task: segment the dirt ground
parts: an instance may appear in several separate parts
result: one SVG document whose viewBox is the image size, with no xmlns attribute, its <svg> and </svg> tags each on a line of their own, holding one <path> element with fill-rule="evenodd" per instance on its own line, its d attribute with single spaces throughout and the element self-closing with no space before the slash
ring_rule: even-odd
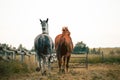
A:
<svg viewBox="0 0 120 80">
<path fill-rule="evenodd" d="M 58 68 L 53 68 L 50 75 L 45 76 L 41 76 L 41 73 L 39 72 L 35 72 L 30 74 L 20 75 L 16 75 L 12 76 L 7 80 L 120 80 L 120 64 L 107 64 L 103 63 L 105 64 L 89 64 L 88 69 L 84 68 L 69 68 L 69 72 L 64 74 L 59 74 L 58 72 Z"/>
</svg>

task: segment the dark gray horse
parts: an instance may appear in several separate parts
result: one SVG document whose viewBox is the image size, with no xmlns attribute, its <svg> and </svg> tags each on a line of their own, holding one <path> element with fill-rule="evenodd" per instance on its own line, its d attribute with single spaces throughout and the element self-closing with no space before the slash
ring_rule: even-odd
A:
<svg viewBox="0 0 120 80">
<path fill-rule="evenodd" d="M 35 39 L 34 43 L 35 51 L 36 51 L 39 62 L 39 68 L 41 71 L 42 75 L 46 75 L 46 70 L 48 69 L 50 73 L 51 66 L 50 65 L 50 60 L 53 48 L 54 48 L 53 40 L 52 39 L 49 35 L 48 28 L 48 17 L 47 20 L 43 20 L 43 22 L 40 18 L 40 20 L 42 28 L 42 34 L 39 34 Z"/>
</svg>

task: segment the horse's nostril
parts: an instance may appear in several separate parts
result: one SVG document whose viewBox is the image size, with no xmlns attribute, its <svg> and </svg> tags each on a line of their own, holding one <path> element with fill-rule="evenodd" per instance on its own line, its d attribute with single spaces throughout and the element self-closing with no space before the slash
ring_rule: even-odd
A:
<svg viewBox="0 0 120 80">
<path fill-rule="evenodd" d="M 42 28 L 42 30 L 45 30 L 45 28 Z"/>
</svg>

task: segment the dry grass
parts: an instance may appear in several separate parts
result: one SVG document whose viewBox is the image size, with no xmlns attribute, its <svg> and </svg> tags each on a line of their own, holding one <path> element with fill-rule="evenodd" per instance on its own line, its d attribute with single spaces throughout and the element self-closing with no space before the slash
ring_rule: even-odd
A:
<svg viewBox="0 0 120 80">
<path fill-rule="evenodd" d="M 69 68 L 69 72 L 65 74 L 59 74 L 58 72 L 58 68 L 53 68 L 50 75 L 45 76 L 41 76 L 41 73 L 40 72 L 36 72 L 27 74 L 19 75 L 12 76 L 8 79 L 11 80 L 120 80 L 120 64 L 118 63 L 111 63 L 113 64 L 109 63 L 111 64 L 107 63 L 97 63 L 95 64 L 89 64 L 89 65 L 88 69 L 84 68 Z M 89 55 L 89 60 L 90 58 L 94 61 L 95 60 L 100 56 L 96 55 Z M 30 57 L 34 60 L 29 61 L 24 61 L 27 63 L 31 62 L 32 64 L 29 66 L 33 66 L 34 63 L 35 65 L 34 58 L 34 56 Z M 77 61 L 80 59 L 78 58 L 71 58 L 71 61 Z M 53 66 L 56 67 L 54 66 L 58 67 L 57 63 L 55 63 L 51 65 Z M 85 55 L 71 55 L 75 57 L 78 56 L 82 56 L 82 57 Z M 76 65 L 73 63 L 73 64 L 71 63 L 72 65 Z M 28 60 L 30 59 L 25 59 Z M 95 59 L 94 58 L 95 56 Z"/>
<path fill-rule="evenodd" d="M 27 64 L 29 69 L 33 69 L 34 72 L 30 73 L 20 74 L 15 74 L 9 77 L 10 78 L 4 78 L 7 80 L 120 80 L 120 55 L 118 54 L 113 55 L 109 55 L 109 52 L 112 50 L 115 52 L 117 50 L 119 51 L 119 49 L 113 50 L 113 49 L 109 48 L 111 49 L 107 48 L 109 49 L 103 49 L 104 53 L 104 58 L 105 62 L 103 64 L 102 60 L 101 55 L 89 54 L 88 57 L 90 63 L 89 64 L 88 69 L 84 68 L 71 68 L 71 67 L 69 68 L 69 72 L 64 74 L 59 74 L 58 72 L 58 68 L 53 68 L 50 75 L 45 76 L 41 76 L 41 73 L 39 72 L 35 72 L 36 65 L 35 60 L 35 56 L 33 55 L 29 58 L 27 55 L 25 58 L 24 64 L 25 63 Z M 70 66 L 74 65 L 74 66 L 78 66 L 79 64 L 79 62 L 83 59 L 77 58 L 71 58 L 71 62 L 76 62 L 77 60 L 78 64 L 76 65 L 74 64 L 76 63 L 70 63 Z M 82 57 L 86 55 L 72 55 L 72 57 L 80 57 L 78 56 Z M 57 63 L 53 63 L 55 64 L 52 64 L 52 66 L 58 67 Z M 17 60 L 20 61 L 20 56 L 17 56 Z"/>
<path fill-rule="evenodd" d="M 40 72 L 35 72 L 30 74 L 22 75 L 21 75 L 12 76 L 12 77 L 8 79 L 13 80 L 116 80 L 120 80 L 120 64 L 93 64 L 89 65 L 89 66 L 88 70 L 84 68 L 70 68 L 68 73 L 64 74 L 59 74 L 58 72 L 58 68 L 53 68 L 52 72 L 51 70 L 51 75 L 47 76 L 49 75 L 45 76 L 41 76 Z M 17 76 L 17 79 L 16 78 L 16 76 Z"/>
</svg>

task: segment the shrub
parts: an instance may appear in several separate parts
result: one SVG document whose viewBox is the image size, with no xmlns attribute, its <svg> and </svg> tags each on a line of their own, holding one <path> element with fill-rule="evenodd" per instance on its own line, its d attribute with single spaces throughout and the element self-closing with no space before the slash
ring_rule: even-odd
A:
<svg viewBox="0 0 120 80">
<path fill-rule="evenodd" d="M 16 61 L 0 61 L 0 77 L 5 77 L 3 76 L 7 77 L 5 76 L 10 76 L 17 73 L 17 74 L 20 73 L 26 73 L 30 72 L 30 71 L 27 66 L 26 64 Z"/>
</svg>

